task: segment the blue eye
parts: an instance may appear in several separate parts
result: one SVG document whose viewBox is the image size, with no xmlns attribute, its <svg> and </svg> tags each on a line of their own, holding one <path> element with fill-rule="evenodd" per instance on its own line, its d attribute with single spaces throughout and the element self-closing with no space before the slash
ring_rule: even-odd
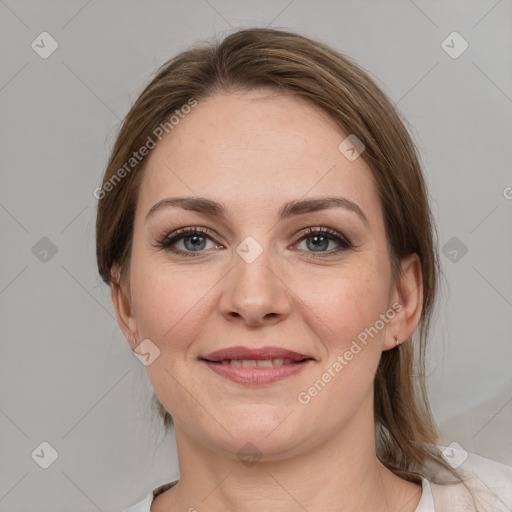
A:
<svg viewBox="0 0 512 512">
<path fill-rule="evenodd" d="M 320 254 L 320 256 L 312 255 L 312 257 L 323 257 L 321 253 L 325 253 L 327 256 L 341 252 L 341 251 L 350 249 L 353 247 L 350 241 L 345 237 L 336 231 L 329 228 L 321 227 L 323 228 L 308 228 L 307 232 L 296 242 L 301 242 L 306 240 L 307 249 L 313 249 L 311 252 Z M 339 247 L 330 251 L 324 250 L 322 249 L 327 247 L 332 242 L 338 243 Z M 309 240 L 311 240 L 311 244 L 307 242 Z M 314 249 L 321 249 L 318 251 Z"/>
<path fill-rule="evenodd" d="M 181 257 L 197 257 L 208 248 L 207 244 L 208 240 L 214 244 L 211 248 L 222 248 L 223 246 L 214 242 L 215 234 L 206 228 L 196 227 L 189 228 L 182 228 L 166 236 L 157 243 L 157 247 L 166 251 L 171 252 Z M 348 239 L 336 231 L 325 227 L 319 228 L 309 228 L 296 240 L 295 245 L 305 240 L 307 249 L 300 249 L 301 252 L 310 253 L 308 257 L 320 258 L 331 256 L 345 250 L 353 249 L 353 246 Z M 339 247 L 329 250 L 325 250 L 334 241 Z M 174 247 L 181 242 L 183 243 L 183 248 Z"/>
<path fill-rule="evenodd" d="M 181 256 L 190 257 L 198 257 L 198 252 L 202 252 L 205 247 L 205 241 L 213 236 L 213 233 L 204 228 L 196 227 L 191 228 L 182 228 L 171 234 L 166 236 L 163 240 L 158 243 L 159 248 L 172 252 Z M 185 249 L 177 249 L 173 246 L 182 241 Z M 215 243 L 213 247 L 219 247 Z"/>
</svg>

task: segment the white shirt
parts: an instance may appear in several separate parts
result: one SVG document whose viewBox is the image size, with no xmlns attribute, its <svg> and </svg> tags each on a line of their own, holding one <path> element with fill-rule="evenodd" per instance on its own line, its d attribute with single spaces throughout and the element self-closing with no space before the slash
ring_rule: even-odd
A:
<svg viewBox="0 0 512 512">
<path fill-rule="evenodd" d="M 466 483 L 470 491 L 463 484 L 445 484 L 435 483 L 422 476 L 422 496 L 414 512 L 512 512 L 512 467 L 500 463 L 474 454 L 469 454 L 456 448 L 447 448 L 447 455 L 443 452 L 443 456 L 455 466 L 458 462 L 463 461 L 457 469 L 463 478 L 467 478 Z M 141 501 L 122 512 L 150 512 L 151 504 L 156 496 L 176 484 L 178 480 L 169 483 L 163 484 L 152 491 Z M 473 501 L 470 490 L 474 494 L 475 502 Z M 439 447 L 442 451 L 443 447 Z"/>
</svg>

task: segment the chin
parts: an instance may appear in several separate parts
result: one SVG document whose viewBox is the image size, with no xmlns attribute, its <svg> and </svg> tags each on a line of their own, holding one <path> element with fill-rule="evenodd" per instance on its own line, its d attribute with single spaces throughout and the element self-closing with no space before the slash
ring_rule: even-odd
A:
<svg viewBox="0 0 512 512">
<path fill-rule="evenodd" d="M 278 460 L 289 457 L 295 452 L 300 451 L 298 440 L 294 438 L 277 436 L 265 434 L 260 435 L 247 432 L 236 432 L 232 438 L 226 439 L 220 443 L 218 439 L 210 441 L 216 445 L 211 447 L 213 450 L 223 457 L 240 460 L 242 462 L 249 462 L 248 467 L 252 461 L 267 461 Z"/>
<path fill-rule="evenodd" d="M 287 415 L 282 416 L 278 421 L 272 416 L 265 417 L 261 414 L 247 415 L 243 420 L 229 421 L 231 427 L 227 427 L 227 432 L 221 429 L 220 438 L 210 438 L 209 442 L 217 447 L 215 451 L 222 452 L 222 455 L 234 458 L 239 458 L 248 455 L 258 456 L 262 460 L 273 460 L 282 458 L 286 453 L 287 457 L 301 445 L 304 439 L 308 438 L 308 433 L 301 427 L 301 423 L 295 417 L 295 421 L 283 420 Z"/>
</svg>

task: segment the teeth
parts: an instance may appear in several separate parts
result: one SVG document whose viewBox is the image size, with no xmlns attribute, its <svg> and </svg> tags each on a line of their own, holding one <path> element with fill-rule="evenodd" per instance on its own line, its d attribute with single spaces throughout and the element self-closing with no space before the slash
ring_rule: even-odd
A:
<svg viewBox="0 0 512 512">
<path fill-rule="evenodd" d="M 268 367 L 294 364 L 297 362 L 290 359 L 274 358 L 275 359 L 259 360 L 225 360 L 221 361 L 221 364 L 226 365 L 230 364 L 237 367 Z"/>
</svg>

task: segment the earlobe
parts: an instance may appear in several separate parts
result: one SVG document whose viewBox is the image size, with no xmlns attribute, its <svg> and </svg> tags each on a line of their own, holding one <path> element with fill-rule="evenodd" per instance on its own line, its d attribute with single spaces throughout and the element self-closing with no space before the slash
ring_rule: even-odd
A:
<svg viewBox="0 0 512 512">
<path fill-rule="evenodd" d="M 392 295 L 392 302 L 398 302 L 401 306 L 400 310 L 386 328 L 386 337 L 384 341 L 383 350 L 389 350 L 407 341 L 413 334 L 420 320 L 423 304 L 423 280 L 421 264 L 418 254 L 414 253 L 402 259 L 401 264 L 401 272 L 398 282 Z"/>
<path fill-rule="evenodd" d="M 137 338 L 137 332 L 136 321 L 134 317 L 132 304 L 130 299 L 122 288 L 116 275 L 114 280 L 114 274 L 110 285 L 112 302 L 115 310 L 118 323 L 121 330 L 133 349 Z"/>
</svg>

